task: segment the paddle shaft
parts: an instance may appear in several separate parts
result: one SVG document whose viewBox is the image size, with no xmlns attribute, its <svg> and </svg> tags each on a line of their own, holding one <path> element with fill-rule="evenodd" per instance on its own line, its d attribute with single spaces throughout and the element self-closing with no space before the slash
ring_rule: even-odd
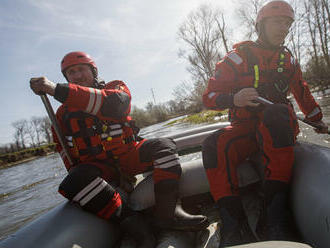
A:
<svg viewBox="0 0 330 248">
<path fill-rule="evenodd" d="M 46 94 L 42 95 L 40 95 L 40 96 L 45 107 L 49 117 L 52 125 L 54 129 L 60 143 L 71 166 L 73 163 L 73 161 L 70 155 L 68 146 L 66 142 L 65 143 L 65 139 L 61 129 L 57 121 L 54 111 L 48 98 Z"/>
<path fill-rule="evenodd" d="M 319 125 L 318 124 L 305 119 L 301 117 L 297 116 L 298 120 L 299 120 L 312 127 L 317 129 L 321 129 L 323 127 Z M 270 105 L 274 103 L 264 98 L 259 96 L 256 100 L 258 102 L 265 105 Z M 329 129 L 328 134 L 330 134 L 330 130 Z"/>
</svg>

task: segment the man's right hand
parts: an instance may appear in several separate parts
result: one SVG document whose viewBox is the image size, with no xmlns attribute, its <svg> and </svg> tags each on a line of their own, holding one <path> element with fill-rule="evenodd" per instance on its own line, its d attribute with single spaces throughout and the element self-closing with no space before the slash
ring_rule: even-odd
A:
<svg viewBox="0 0 330 248">
<path fill-rule="evenodd" d="M 38 95 L 47 94 L 54 96 L 55 92 L 56 84 L 45 77 L 39 77 L 35 78 L 31 78 L 30 81 L 30 87 L 34 92 L 34 93 Z"/>
<path fill-rule="evenodd" d="M 234 105 L 238 107 L 243 107 L 247 106 L 256 107 L 260 104 L 254 101 L 255 100 L 256 100 L 258 96 L 256 89 L 252 88 L 245 88 L 241 90 L 234 95 Z"/>
</svg>

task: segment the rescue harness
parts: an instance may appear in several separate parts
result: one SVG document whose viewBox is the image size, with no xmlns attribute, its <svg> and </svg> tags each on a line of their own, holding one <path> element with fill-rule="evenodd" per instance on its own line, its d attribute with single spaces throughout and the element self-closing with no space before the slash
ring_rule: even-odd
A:
<svg viewBox="0 0 330 248">
<path fill-rule="evenodd" d="M 117 159 L 118 156 L 128 151 L 137 139 L 138 128 L 135 126 L 133 121 L 118 122 L 108 121 L 102 121 L 94 115 L 91 115 L 81 111 L 71 112 L 67 110 L 63 116 L 63 120 L 65 124 L 69 129 L 69 135 L 66 135 L 66 139 L 74 157 L 81 162 L 93 159 L 99 160 L 112 159 Z"/>
<path fill-rule="evenodd" d="M 260 62 L 257 56 L 252 52 L 251 48 L 247 45 L 243 45 L 239 48 L 246 54 L 247 60 L 249 73 L 252 73 L 254 77 L 254 81 L 253 86 L 257 90 L 260 95 L 276 103 L 281 103 L 288 104 L 287 96 L 289 89 L 289 85 L 292 78 L 296 70 L 291 70 L 285 67 L 286 57 L 284 51 L 287 50 L 292 57 L 292 54 L 288 48 L 283 47 L 279 54 L 277 66 L 276 70 L 262 70 L 260 67 Z M 261 75 L 264 75 L 268 78 L 270 78 L 271 82 L 265 82 L 260 85 L 260 79 Z"/>
</svg>

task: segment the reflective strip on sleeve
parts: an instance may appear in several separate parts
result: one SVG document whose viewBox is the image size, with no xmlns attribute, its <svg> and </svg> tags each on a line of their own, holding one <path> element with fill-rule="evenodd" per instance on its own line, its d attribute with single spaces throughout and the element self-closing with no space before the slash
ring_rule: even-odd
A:
<svg viewBox="0 0 330 248">
<path fill-rule="evenodd" d="M 255 78 L 254 87 L 254 88 L 258 88 L 259 84 L 259 69 L 258 65 L 254 65 Z"/>
<path fill-rule="evenodd" d="M 94 105 L 95 99 L 95 94 L 92 88 L 89 88 L 90 94 L 89 101 L 88 105 L 86 109 L 86 112 L 90 113 L 91 112 Z"/>
<path fill-rule="evenodd" d="M 98 185 L 104 181 L 102 178 L 98 177 L 97 177 L 77 194 L 76 195 L 73 199 L 73 201 L 79 202 L 80 200 L 81 199 L 89 192 Z"/>
<path fill-rule="evenodd" d="M 87 113 L 92 113 L 90 114 L 96 115 L 99 110 L 101 106 L 102 100 L 102 93 L 100 90 L 92 88 L 89 88 L 90 94 L 89 102 L 87 107 L 86 110 Z"/>
<path fill-rule="evenodd" d="M 116 124 L 108 126 L 112 129 L 117 129 L 121 128 L 121 125 L 119 124 Z"/>
<path fill-rule="evenodd" d="M 60 154 L 61 158 L 64 160 L 66 157 L 65 151 L 63 150 L 61 150 L 59 154 Z"/>
<path fill-rule="evenodd" d="M 210 99 L 217 94 L 214 92 L 210 92 L 208 95 L 209 100 Z"/>
<path fill-rule="evenodd" d="M 239 65 L 240 64 L 244 61 L 243 60 L 237 53 L 230 53 L 228 56 L 229 60 L 230 59 L 235 63 Z"/>
<path fill-rule="evenodd" d="M 307 118 L 311 118 L 320 113 L 321 112 L 319 108 L 317 107 L 315 108 L 314 109 L 311 113 L 310 112 L 307 116 Z"/>
<path fill-rule="evenodd" d="M 123 130 L 121 129 L 117 130 L 116 130 L 109 132 L 110 137 L 111 136 L 114 136 L 119 135 L 123 133 Z"/>
</svg>

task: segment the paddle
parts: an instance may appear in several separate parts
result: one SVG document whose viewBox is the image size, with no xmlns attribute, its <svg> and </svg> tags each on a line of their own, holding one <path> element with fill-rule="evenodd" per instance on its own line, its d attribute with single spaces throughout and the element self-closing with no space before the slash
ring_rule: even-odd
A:
<svg viewBox="0 0 330 248">
<path fill-rule="evenodd" d="M 299 120 L 312 127 L 317 129 L 321 129 L 324 128 L 320 125 L 314 122 L 308 120 L 301 117 L 297 116 L 298 120 Z M 264 98 L 259 96 L 255 101 L 259 102 L 260 103 L 266 105 L 270 105 L 274 103 Z M 330 134 L 330 130 L 329 130 L 327 134 Z"/>
<path fill-rule="evenodd" d="M 51 122 L 59 141 L 67 157 L 70 164 L 71 166 L 73 163 L 73 161 L 70 155 L 68 146 L 65 140 L 64 136 L 60 127 L 58 124 L 56 117 L 50 102 L 46 94 L 42 94 L 44 95 L 40 95 L 40 96 L 45 107 Z"/>
</svg>

